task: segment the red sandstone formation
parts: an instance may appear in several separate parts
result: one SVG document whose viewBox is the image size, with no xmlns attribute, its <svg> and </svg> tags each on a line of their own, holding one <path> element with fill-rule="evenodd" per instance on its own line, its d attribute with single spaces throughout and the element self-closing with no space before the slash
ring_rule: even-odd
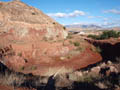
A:
<svg viewBox="0 0 120 90">
<path fill-rule="evenodd" d="M 64 29 L 62 25 L 59 24 L 35 8 L 28 6 L 25 4 L 21 2 L 17 1 L 12 1 L 14 2 L 0 2 L 0 20 L 1 24 L 0 29 L 0 61 L 9 68 L 15 71 L 20 72 L 27 73 L 25 74 L 31 73 L 34 75 L 41 75 L 45 76 L 48 75 L 52 75 L 56 73 L 65 73 L 70 72 L 74 70 L 79 69 L 86 67 L 91 64 L 97 63 L 98 62 L 102 59 L 99 53 L 97 52 L 95 47 L 82 39 L 82 38 L 78 37 L 74 37 L 71 39 L 65 39 L 67 35 L 67 33 Z M 80 43 L 76 46 L 75 43 Z"/>
<path fill-rule="evenodd" d="M 66 38 L 67 34 L 64 27 L 46 15 L 41 11 L 33 7 L 27 5 L 19 1 L 14 1 L 10 2 L 0 2 L 0 32 L 2 33 L 6 33 L 13 34 L 15 39 L 17 39 L 16 38 L 20 40 L 24 39 L 32 41 L 33 40 L 40 40 L 44 38 L 51 39 Z"/>
</svg>

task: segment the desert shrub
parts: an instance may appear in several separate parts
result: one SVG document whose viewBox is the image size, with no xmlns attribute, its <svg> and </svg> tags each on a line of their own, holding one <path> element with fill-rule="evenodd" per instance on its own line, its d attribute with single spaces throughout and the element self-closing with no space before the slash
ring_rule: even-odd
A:
<svg viewBox="0 0 120 90">
<path fill-rule="evenodd" d="M 100 35 L 100 38 L 103 39 L 107 39 L 111 37 L 118 38 L 120 36 L 119 32 L 117 32 L 112 30 L 110 31 L 104 31 L 102 35 Z"/>
<path fill-rule="evenodd" d="M 101 53 L 102 51 L 100 47 L 96 47 L 96 52 Z"/>
<path fill-rule="evenodd" d="M 68 39 L 72 39 L 72 36 L 68 35 L 67 37 Z"/>
<path fill-rule="evenodd" d="M 85 51 L 86 48 L 84 47 L 79 47 L 75 50 L 80 51 L 82 51 L 80 52 Z"/>
<path fill-rule="evenodd" d="M 72 39 L 72 37 L 73 39 L 72 34 L 69 33 L 67 37 L 67 39 Z"/>
<path fill-rule="evenodd" d="M 17 55 L 20 57 L 22 57 L 22 53 L 20 51 Z"/>
<path fill-rule="evenodd" d="M 25 69 L 25 68 L 24 66 L 19 69 L 23 70 Z"/>
<path fill-rule="evenodd" d="M 32 15 L 36 15 L 33 11 Z"/>
<path fill-rule="evenodd" d="M 47 37 L 43 37 L 43 41 L 48 41 L 48 38 Z"/>
<path fill-rule="evenodd" d="M 120 32 L 115 31 L 111 30 L 109 31 L 105 31 L 100 35 L 88 35 L 88 37 L 94 39 L 98 40 L 107 39 L 112 38 L 110 37 L 116 38 L 120 37 Z"/>
<path fill-rule="evenodd" d="M 71 44 L 73 44 L 73 42 L 71 41 L 68 42 Z"/>
<path fill-rule="evenodd" d="M 72 56 L 67 56 L 67 59 L 70 59 L 71 57 Z"/>
<path fill-rule="evenodd" d="M 66 27 L 64 25 L 63 29 L 66 30 Z"/>
<path fill-rule="evenodd" d="M 89 76 L 84 77 L 84 81 L 83 79 L 84 82 L 89 82 L 87 83 L 93 82 L 93 77 Z"/>
<path fill-rule="evenodd" d="M 80 46 L 80 43 L 76 41 L 76 42 L 73 43 L 75 47 L 76 46 Z"/>
<path fill-rule="evenodd" d="M 32 70 L 36 70 L 38 68 L 36 66 L 32 66 L 31 69 Z"/>
<path fill-rule="evenodd" d="M 54 21 L 53 24 L 56 24 Z"/>
<path fill-rule="evenodd" d="M 100 47 L 98 45 L 96 48 L 92 47 L 91 48 L 92 51 L 95 52 L 101 53 L 102 51 Z"/>
<path fill-rule="evenodd" d="M 99 36 L 95 35 L 88 35 L 87 37 L 94 39 L 99 39 Z"/>
</svg>

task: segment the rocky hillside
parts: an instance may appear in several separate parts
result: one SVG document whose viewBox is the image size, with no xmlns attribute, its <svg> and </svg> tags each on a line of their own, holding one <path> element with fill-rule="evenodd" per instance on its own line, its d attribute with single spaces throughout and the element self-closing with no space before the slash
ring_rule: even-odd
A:
<svg viewBox="0 0 120 90">
<path fill-rule="evenodd" d="M 1 24 L 0 29 L 0 62 L 1 62 L 10 69 L 11 69 L 17 72 L 21 72 L 25 74 L 29 74 L 45 76 L 50 76 L 56 73 L 64 73 L 71 72 L 75 70 L 83 68 L 88 66 L 88 65 L 96 63 L 102 60 L 102 58 L 94 46 L 90 44 L 79 36 L 67 36 L 67 32 L 65 31 L 65 27 L 64 27 L 37 9 L 33 7 L 31 7 L 19 1 L 13 1 L 11 2 L 0 2 L 0 20 Z"/>
<path fill-rule="evenodd" d="M 10 2 L 0 2 L 0 30 L 1 34 L 4 30 L 4 32 L 10 32 L 14 33 L 15 37 L 18 38 L 26 38 L 28 39 L 32 36 L 28 33 L 34 33 L 34 36 L 31 37 L 38 38 L 44 38 L 42 37 L 49 38 L 55 38 L 53 39 L 62 38 L 66 38 L 67 34 L 68 33 L 64 30 L 65 28 L 61 25 L 46 15 L 41 11 L 33 7 L 27 5 L 22 2 L 18 1 L 14 1 Z M 26 37 L 27 36 L 29 37 Z"/>
</svg>

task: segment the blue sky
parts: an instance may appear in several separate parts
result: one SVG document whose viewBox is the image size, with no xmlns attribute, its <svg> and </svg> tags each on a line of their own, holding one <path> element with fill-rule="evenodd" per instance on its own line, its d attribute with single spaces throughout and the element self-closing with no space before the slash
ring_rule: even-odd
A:
<svg viewBox="0 0 120 90">
<path fill-rule="evenodd" d="M 22 1 L 41 10 L 45 13 L 52 17 L 53 18 L 57 21 L 62 24 L 94 24 L 108 26 L 119 26 L 120 24 L 120 0 L 20 0 Z M 1 1 L 9 1 L 7 0 L 0 0 Z"/>
</svg>

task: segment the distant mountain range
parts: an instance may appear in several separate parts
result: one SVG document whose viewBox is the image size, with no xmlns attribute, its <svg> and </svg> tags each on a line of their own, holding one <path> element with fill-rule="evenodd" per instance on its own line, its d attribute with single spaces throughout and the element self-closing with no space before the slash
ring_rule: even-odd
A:
<svg viewBox="0 0 120 90">
<path fill-rule="evenodd" d="M 105 29 L 109 30 L 113 30 L 111 29 L 116 30 L 120 30 L 120 27 L 112 27 L 110 28 L 106 27 L 93 24 L 74 24 L 70 25 L 65 25 L 67 29 L 68 28 L 70 30 L 75 30 L 73 29 L 77 30 L 75 29 L 80 30 L 107 30 Z"/>
<path fill-rule="evenodd" d="M 83 29 L 90 28 L 102 28 L 100 26 L 92 24 L 87 25 L 83 24 L 74 24 L 72 25 L 66 25 L 67 28 L 85 28 Z"/>
</svg>

